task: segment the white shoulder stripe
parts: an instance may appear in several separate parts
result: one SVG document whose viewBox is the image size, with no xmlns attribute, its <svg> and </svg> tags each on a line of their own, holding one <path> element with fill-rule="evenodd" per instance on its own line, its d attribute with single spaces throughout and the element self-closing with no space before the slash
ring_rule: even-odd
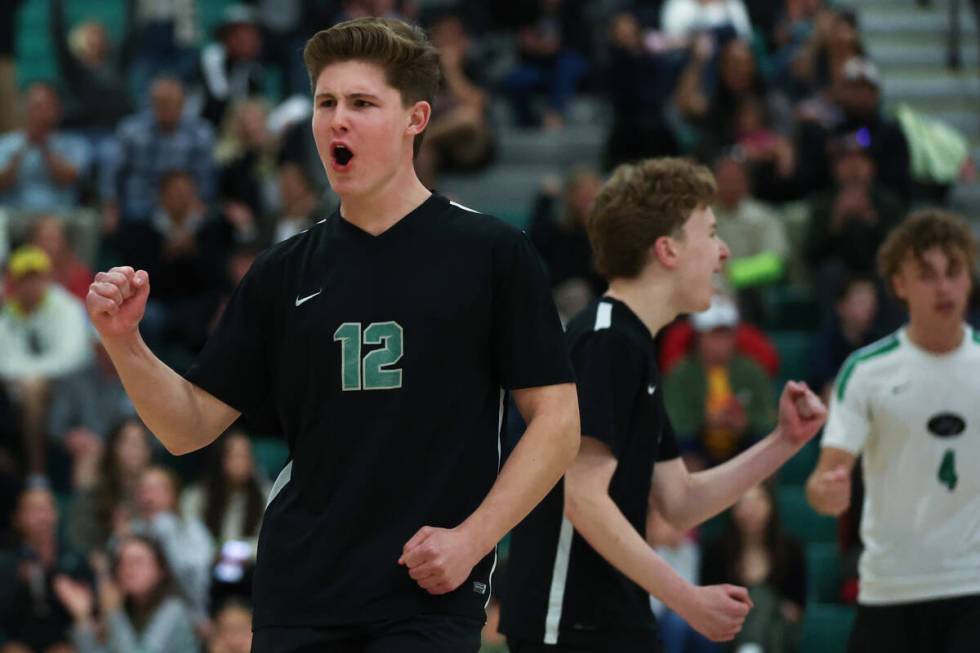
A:
<svg viewBox="0 0 980 653">
<path fill-rule="evenodd" d="M 465 206 L 454 201 L 450 201 L 450 204 L 456 207 L 472 213 L 477 213 L 479 214 L 480 212 Z"/>
<path fill-rule="evenodd" d="M 611 303 L 602 302 L 598 304 L 594 329 L 596 331 L 609 328 L 611 326 L 612 310 L 613 307 Z"/>
</svg>

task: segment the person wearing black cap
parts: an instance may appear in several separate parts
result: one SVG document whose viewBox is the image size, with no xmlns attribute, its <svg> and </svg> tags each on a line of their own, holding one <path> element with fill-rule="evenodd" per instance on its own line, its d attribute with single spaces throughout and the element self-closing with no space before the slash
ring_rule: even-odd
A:
<svg viewBox="0 0 980 653">
<path fill-rule="evenodd" d="M 216 41 L 203 49 L 200 59 L 200 75 L 203 97 L 201 115 L 215 126 L 220 126 L 226 111 L 231 103 L 258 95 L 263 91 L 265 71 L 259 59 L 262 48 L 262 34 L 257 23 L 255 12 L 252 8 L 244 5 L 231 5 L 225 9 L 222 21 L 215 31 Z"/>
</svg>

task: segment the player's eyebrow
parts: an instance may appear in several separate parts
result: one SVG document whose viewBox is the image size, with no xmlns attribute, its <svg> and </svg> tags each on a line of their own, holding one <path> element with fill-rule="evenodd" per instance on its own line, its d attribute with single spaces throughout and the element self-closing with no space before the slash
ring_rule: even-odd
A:
<svg viewBox="0 0 980 653">
<path fill-rule="evenodd" d="M 371 93 L 363 92 L 355 92 L 353 93 L 348 93 L 345 97 L 348 99 L 364 99 L 377 102 L 381 99 Z M 326 91 L 321 91 L 316 94 L 314 99 L 317 101 L 327 98 L 335 98 L 336 96 L 334 93 Z"/>
</svg>

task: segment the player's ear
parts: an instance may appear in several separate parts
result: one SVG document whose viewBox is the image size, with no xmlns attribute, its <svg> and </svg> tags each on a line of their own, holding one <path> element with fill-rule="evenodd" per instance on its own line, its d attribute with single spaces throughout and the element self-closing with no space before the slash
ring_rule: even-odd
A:
<svg viewBox="0 0 980 653">
<path fill-rule="evenodd" d="M 425 101 L 418 101 L 410 108 L 409 117 L 408 133 L 414 136 L 425 130 L 431 117 L 432 106 Z"/>
<path fill-rule="evenodd" d="M 892 275 L 890 279 L 891 287 L 893 292 L 897 298 L 903 301 L 907 301 L 907 292 L 906 281 L 903 274 L 899 271 Z"/>
<path fill-rule="evenodd" d="M 678 265 L 679 253 L 678 244 L 674 239 L 669 236 L 660 236 L 653 244 L 650 248 L 650 260 L 657 260 L 660 264 L 669 269 L 672 269 Z"/>
</svg>

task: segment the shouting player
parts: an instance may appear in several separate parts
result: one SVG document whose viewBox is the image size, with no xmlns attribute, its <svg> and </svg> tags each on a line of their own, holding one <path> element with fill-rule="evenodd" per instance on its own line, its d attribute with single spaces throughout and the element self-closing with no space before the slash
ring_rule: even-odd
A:
<svg viewBox="0 0 980 653">
<path fill-rule="evenodd" d="M 260 536 L 254 584 L 254 652 L 304 651 L 389 653 L 478 651 L 497 543 L 554 485 L 576 453 L 579 435 L 577 402 L 559 321 L 544 272 L 529 241 L 520 231 L 433 194 L 418 181 L 413 164 L 439 81 L 438 55 L 421 30 L 395 20 L 362 18 L 316 33 L 303 52 L 314 89 L 313 136 L 331 186 L 341 199 L 339 210 L 307 231 L 262 254 L 235 292 L 216 329 L 185 380 L 166 367 L 144 346 L 137 329 L 151 285 L 146 273 L 123 267 L 99 274 L 88 295 L 89 312 L 141 417 L 172 453 L 190 452 L 211 442 L 241 413 L 272 409 L 289 444 L 291 458 L 274 485 Z M 530 430 L 499 474 L 499 434 L 506 389 L 511 390 Z"/>
</svg>

